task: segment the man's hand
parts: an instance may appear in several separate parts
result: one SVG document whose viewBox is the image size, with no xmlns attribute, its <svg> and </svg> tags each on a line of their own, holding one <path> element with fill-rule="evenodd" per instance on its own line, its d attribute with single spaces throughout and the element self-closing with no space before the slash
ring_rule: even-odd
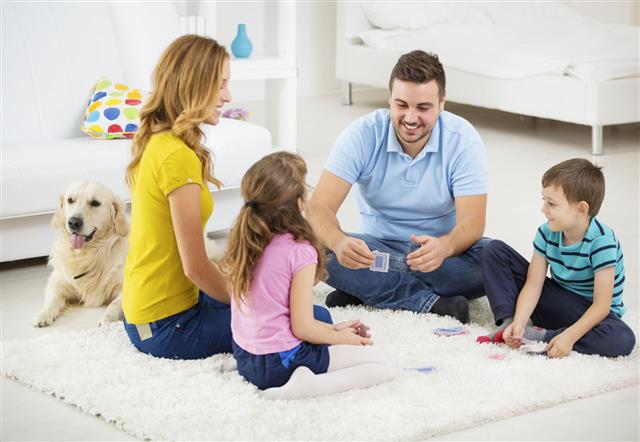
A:
<svg viewBox="0 0 640 442">
<path fill-rule="evenodd" d="M 357 269 L 368 268 L 374 263 L 374 256 L 369 249 L 366 243 L 362 240 L 354 237 L 347 236 L 339 241 L 336 246 L 334 251 L 339 263 L 344 267 L 352 269 Z"/>
<path fill-rule="evenodd" d="M 575 341 L 568 333 L 562 332 L 554 337 L 548 344 L 545 350 L 547 352 L 547 356 L 551 358 L 560 358 L 568 356 L 572 351 Z"/>
<path fill-rule="evenodd" d="M 448 239 L 445 237 L 420 236 L 412 235 L 410 240 L 421 245 L 419 249 L 407 255 L 407 265 L 410 265 L 411 270 L 425 272 L 431 272 L 439 268 L 442 264 L 444 260 L 450 256 L 451 245 Z"/>
</svg>

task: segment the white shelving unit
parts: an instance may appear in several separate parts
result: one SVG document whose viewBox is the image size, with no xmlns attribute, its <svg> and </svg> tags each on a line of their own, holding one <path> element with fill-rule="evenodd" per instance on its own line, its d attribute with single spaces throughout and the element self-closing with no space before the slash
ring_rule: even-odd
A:
<svg viewBox="0 0 640 442">
<path fill-rule="evenodd" d="M 266 0 L 264 4 L 264 55 L 251 57 L 247 59 L 231 59 L 231 68 L 233 79 L 242 80 L 265 80 L 265 126 L 271 132 L 274 149 L 297 150 L 297 79 L 298 73 L 295 54 L 296 44 L 296 6 L 294 1 L 274 1 Z M 216 2 L 202 2 L 199 7 L 199 17 L 182 17 L 182 31 L 209 35 L 215 38 Z"/>
</svg>

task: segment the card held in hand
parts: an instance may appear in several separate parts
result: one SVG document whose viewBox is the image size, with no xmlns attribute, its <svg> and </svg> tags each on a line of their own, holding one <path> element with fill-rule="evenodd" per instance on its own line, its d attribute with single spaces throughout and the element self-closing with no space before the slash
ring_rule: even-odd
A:
<svg viewBox="0 0 640 442">
<path fill-rule="evenodd" d="M 381 252 L 376 250 L 372 252 L 374 256 L 374 263 L 370 267 L 370 271 L 383 272 L 388 272 L 389 264 L 389 253 Z"/>
</svg>

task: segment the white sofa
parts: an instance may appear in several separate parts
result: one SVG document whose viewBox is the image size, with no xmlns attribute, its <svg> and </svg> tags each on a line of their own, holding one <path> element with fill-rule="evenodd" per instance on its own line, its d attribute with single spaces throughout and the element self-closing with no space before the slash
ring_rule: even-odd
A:
<svg viewBox="0 0 640 442">
<path fill-rule="evenodd" d="M 448 66 L 447 60 L 443 59 L 447 77 L 447 99 L 453 102 L 590 126 L 592 130 L 592 155 L 603 154 L 603 126 L 640 122 L 640 77 L 636 76 L 599 81 L 585 81 L 574 76 L 545 74 L 528 76 L 524 78 L 501 78 Z M 337 19 L 336 64 L 337 78 L 343 81 L 343 104 L 351 104 L 351 83 L 384 88 L 388 87 L 389 74 L 401 54 L 407 50 L 373 48 L 365 44 L 359 36 L 376 28 L 368 19 L 365 13 L 366 2 L 339 2 L 337 6 Z M 415 2 L 394 2 L 393 7 L 396 15 L 403 14 L 408 23 L 417 22 Z M 473 7 L 482 7 L 481 2 L 455 5 L 434 2 L 427 6 L 435 8 L 459 8 L 463 11 Z M 529 5 L 545 7 L 533 2 L 522 2 L 523 7 Z M 469 56 L 468 49 L 464 48 L 461 56 Z M 494 5 L 495 8 L 502 9 L 509 5 Z M 541 20 L 540 26 L 545 27 L 544 18 L 537 17 Z M 494 48 L 488 47 L 485 53 L 490 54 Z M 420 47 L 431 45 L 427 40 Z"/>
<path fill-rule="evenodd" d="M 131 86 L 149 90 L 152 69 L 162 51 L 179 33 L 179 17 L 173 3 L 120 3 L 114 2 L 40 3 L 4 3 L 2 18 L 2 142 L 1 147 L 0 262 L 48 255 L 54 233 L 48 224 L 59 196 L 69 182 L 80 180 L 97 180 L 110 187 L 126 201 L 130 199 L 124 179 L 124 171 L 130 156 L 130 140 L 94 140 L 79 130 L 85 108 L 96 80 L 104 76 Z M 207 145 L 215 154 L 214 174 L 226 185 L 222 191 L 214 191 L 215 211 L 206 229 L 210 232 L 229 228 L 240 206 L 239 185 L 242 175 L 251 164 L 271 151 L 271 135 L 266 129 L 246 122 L 224 119 L 215 127 L 205 126 Z"/>
</svg>

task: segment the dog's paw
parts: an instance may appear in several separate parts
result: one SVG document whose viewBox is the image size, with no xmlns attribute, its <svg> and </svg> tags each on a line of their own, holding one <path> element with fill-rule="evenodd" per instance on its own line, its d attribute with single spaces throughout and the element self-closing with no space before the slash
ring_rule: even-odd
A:
<svg viewBox="0 0 640 442">
<path fill-rule="evenodd" d="M 50 313 L 46 311 L 42 311 L 34 316 L 32 320 L 32 325 L 36 327 L 45 327 L 51 325 L 55 321 L 56 317 Z"/>
<path fill-rule="evenodd" d="M 117 312 L 106 312 L 101 318 L 98 323 L 99 328 L 100 327 L 106 325 L 106 324 L 118 321 L 122 319 L 120 314 Z"/>
</svg>

